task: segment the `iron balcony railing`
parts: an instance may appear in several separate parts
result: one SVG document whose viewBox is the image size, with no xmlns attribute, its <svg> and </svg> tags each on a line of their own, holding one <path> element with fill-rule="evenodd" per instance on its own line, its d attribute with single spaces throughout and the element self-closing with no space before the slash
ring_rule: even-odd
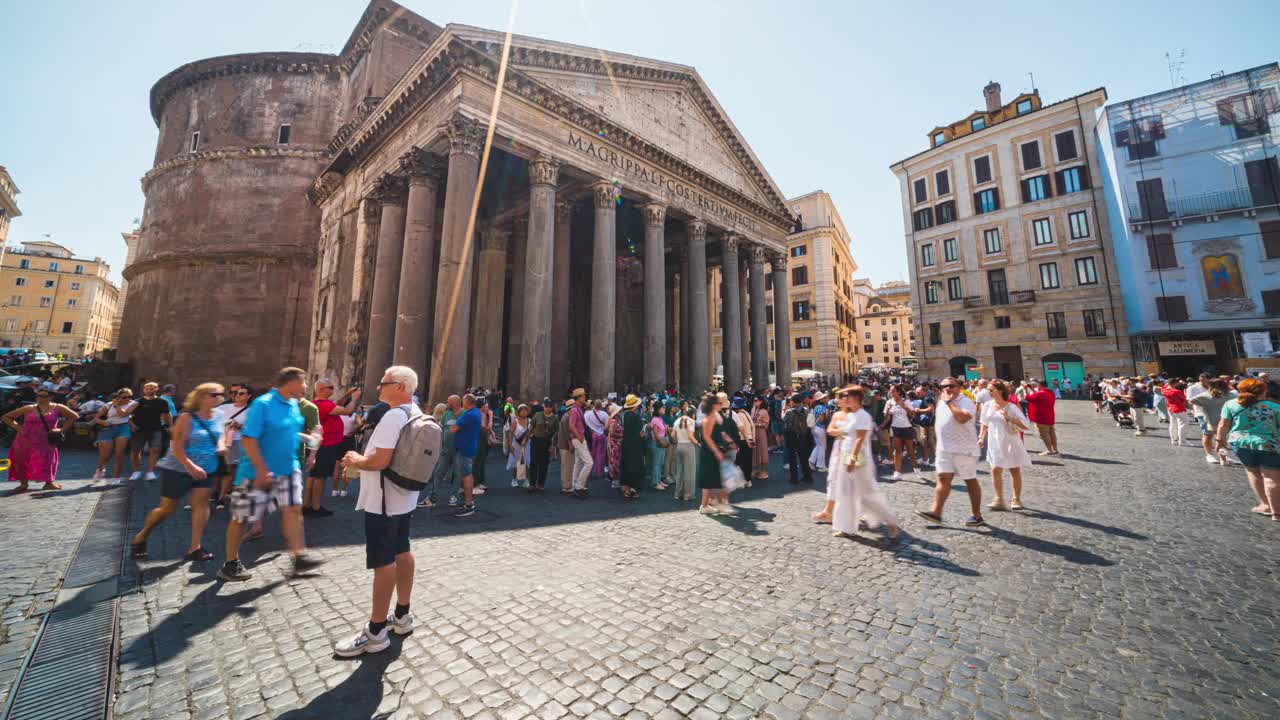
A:
<svg viewBox="0 0 1280 720">
<path fill-rule="evenodd" d="M 1275 204 L 1274 200 L 1268 203 L 1264 197 L 1257 202 L 1248 188 L 1237 188 L 1192 195 L 1164 198 L 1167 210 L 1162 216 L 1159 212 L 1151 212 L 1152 208 L 1145 208 L 1139 203 L 1128 203 L 1129 215 L 1132 222 L 1146 222 L 1190 218 Z"/>
</svg>

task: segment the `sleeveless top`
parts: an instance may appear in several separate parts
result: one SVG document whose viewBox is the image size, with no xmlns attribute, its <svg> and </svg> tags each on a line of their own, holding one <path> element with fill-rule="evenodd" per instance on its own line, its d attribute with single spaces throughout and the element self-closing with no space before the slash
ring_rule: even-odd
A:
<svg viewBox="0 0 1280 720">
<path fill-rule="evenodd" d="M 196 413 L 187 413 L 191 418 L 191 425 L 185 448 L 186 455 L 197 465 L 208 473 L 216 471 L 218 467 L 218 459 L 216 451 L 218 441 L 223 431 L 224 419 L 220 413 L 215 412 L 210 419 L 201 418 Z M 168 470 L 185 473 L 187 469 L 175 458 L 172 446 L 168 453 L 157 465 Z"/>
</svg>

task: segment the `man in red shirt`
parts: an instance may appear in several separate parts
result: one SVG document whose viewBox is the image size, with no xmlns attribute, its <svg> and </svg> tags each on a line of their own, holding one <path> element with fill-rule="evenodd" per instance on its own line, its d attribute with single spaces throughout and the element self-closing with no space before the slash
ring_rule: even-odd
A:
<svg viewBox="0 0 1280 720">
<path fill-rule="evenodd" d="M 317 407 L 322 431 L 321 444 L 314 457 L 314 462 L 309 471 L 304 495 L 303 512 L 309 516 L 327 517 L 334 513 L 321 505 L 326 478 L 334 476 L 337 469 L 337 462 L 343 453 L 345 436 L 341 416 L 353 413 L 361 394 L 358 388 L 348 391 L 339 404 L 332 399 L 336 389 L 334 380 L 322 378 L 315 382 L 315 403 Z"/>
<path fill-rule="evenodd" d="M 1038 379 L 1032 379 L 1029 383 L 1031 390 L 1025 397 L 1028 407 L 1029 420 L 1036 425 L 1038 434 L 1047 449 L 1039 454 L 1041 456 L 1059 455 L 1056 436 L 1054 407 L 1056 400 L 1054 393 L 1042 385 Z"/>
</svg>

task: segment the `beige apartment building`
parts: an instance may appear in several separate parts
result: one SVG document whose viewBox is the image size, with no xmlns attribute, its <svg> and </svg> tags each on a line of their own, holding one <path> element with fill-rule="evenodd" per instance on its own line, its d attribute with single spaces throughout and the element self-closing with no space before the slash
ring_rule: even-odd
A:
<svg viewBox="0 0 1280 720">
<path fill-rule="evenodd" d="M 5 167 L 0 165 L 0 248 L 4 247 L 7 240 L 9 227 L 12 220 L 21 214 L 16 202 L 16 195 L 20 192 Z"/>
<path fill-rule="evenodd" d="M 927 134 L 928 149 L 892 165 L 901 187 L 906 246 L 911 259 L 911 302 L 919 335 L 918 356 L 922 373 L 935 378 L 944 375 L 1069 378 L 1078 383 L 1088 374 L 1133 371 L 1108 222 L 1102 177 L 1090 129 L 1107 96 L 1102 87 L 1046 106 L 1037 91 L 1021 94 L 1005 105 L 997 83 L 984 87 L 986 107 Z"/>
<path fill-rule="evenodd" d="M 78 258 L 67 248 L 51 241 L 24 242 L 21 247 L 6 247 L 0 272 L 0 346 L 37 349 L 51 354 L 60 353 L 73 357 L 87 356 L 114 345 L 112 328 L 117 309 L 119 290 L 108 280 L 109 266 L 100 258 Z"/>
<path fill-rule="evenodd" d="M 851 238 L 829 194 L 819 190 L 787 201 L 788 206 L 800 219 L 787 239 L 788 251 L 786 274 L 790 284 L 788 289 L 792 366 L 783 373 L 784 381 L 795 371 L 812 370 L 835 382 L 851 379 L 857 370 L 854 319 L 857 308 L 852 276 L 858 267 L 851 254 Z M 721 358 L 723 344 L 720 318 L 721 298 L 721 281 L 718 267 L 711 270 L 710 298 L 713 358 Z M 777 308 L 767 304 L 766 317 L 771 381 L 779 381 L 773 323 Z M 765 275 L 767 297 L 772 298 L 772 272 Z"/>
<path fill-rule="evenodd" d="M 869 279 L 862 278 L 854 281 L 855 303 L 855 365 L 860 369 L 866 366 L 893 368 L 901 368 L 915 361 L 913 346 L 916 341 L 910 294 L 910 284 L 904 281 L 889 281 L 875 288 Z"/>
</svg>

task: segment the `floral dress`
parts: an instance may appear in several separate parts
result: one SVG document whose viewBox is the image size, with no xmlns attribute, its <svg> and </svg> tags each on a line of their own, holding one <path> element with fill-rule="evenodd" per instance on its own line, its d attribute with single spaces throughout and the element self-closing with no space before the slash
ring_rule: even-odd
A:
<svg viewBox="0 0 1280 720">
<path fill-rule="evenodd" d="M 621 481 L 621 470 L 623 427 L 617 416 L 609 419 L 606 425 L 605 435 L 607 439 L 607 461 L 611 480 L 617 486 Z"/>
<path fill-rule="evenodd" d="M 22 415 L 23 422 L 21 430 L 15 438 L 9 452 L 10 466 L 10 479 L 14 481 L 42 482 L 46 483 L 55 481 L 59 462 L 59 450 L 48 443 L 47 434 L 61 418 L 60 412 L 54 407 L 42 417 L 37 409 Z"/>
</svg>

